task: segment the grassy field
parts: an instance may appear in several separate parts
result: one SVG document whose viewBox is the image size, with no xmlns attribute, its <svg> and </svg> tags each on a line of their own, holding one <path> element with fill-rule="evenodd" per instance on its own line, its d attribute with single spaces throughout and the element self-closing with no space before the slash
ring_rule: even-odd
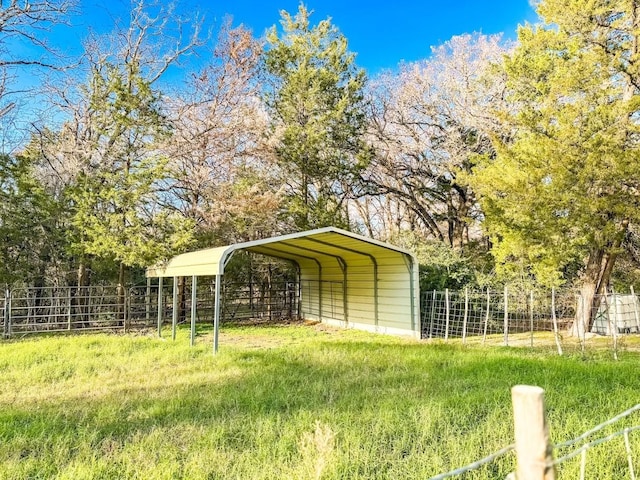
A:
<svg viewBox="0 0 640 480">
<path fill-rule="evenodd" d="M 470 346 L 422 342 L 314 326 L 285 325 L 223 328 L 220 354 L 212 356 L 210 334 L 202 331 L 195 348 L 188 348 L 188 332 L 182 329 L 176 342 L 140 335 L 123 336 L 102 334 L 60 337 L 36 337 L 0 343 L 0 479 L 422 479 L 466 464 L 512 443 L 511 385 L 522 383 L 545 387 L 553 440 L 560 443 L 640 402 L 640 356 L 628 352 L 616 363 L 604 355 L 558 357 L 548 350 Z M 628 468 L 621 438 L 593 449 L 588 455 L 587 478 L 628 478 Z M 462 478 L 504 478 L 515 465 L 511 453 L 502 460 Z M 578 460 L 562 465 L 560 478 L 577 478 Z M 640 434 L 631 434 L 637 470 L 640 466 Z M 640 418 L 632 417 L 606 431 L 640 423 Z"/>
</svg>

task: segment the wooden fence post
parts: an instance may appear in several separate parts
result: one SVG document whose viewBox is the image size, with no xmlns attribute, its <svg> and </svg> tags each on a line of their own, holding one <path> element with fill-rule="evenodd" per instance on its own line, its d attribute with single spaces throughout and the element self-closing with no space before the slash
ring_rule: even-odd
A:
<svg viewBox="0 0 640 480">
<path fill-rule="evenodd" d="M 514 423 L 515 445 L 517 459 L 516 480 L 555 480 L 555 468 L 553 464 L 552 446 L 550 442 L 548 425 L 546 420 L 544 404 L 544 391 L 541 387 L 522 385 L 516 385 L 511 389 L 514 415 Z"/>
</svg>

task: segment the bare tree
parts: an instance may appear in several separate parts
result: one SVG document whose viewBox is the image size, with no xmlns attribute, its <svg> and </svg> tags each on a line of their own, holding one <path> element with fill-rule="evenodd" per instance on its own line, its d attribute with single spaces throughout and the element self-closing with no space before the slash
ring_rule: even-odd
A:
<svg viewBox="0 0 640 480">
<path fill-rule="evenodd" d="M 189 79 L 187 92 L 183 92 L 171 105 L 172 135 L 164 148 L 171 160 L 170 167 L 171 173 L 167 188 L 166 202 L 197 223 L 199 235 L 206 241 L 215 236 L 224 241 L 240 241 L 271 233 L 275 227 L 274 219 L 279 203 L 278 193 L 272 184 L 266 145 L 267 118 L 259 96 L 258 69 L 262 46 L 252 35 L 251 31 L 241 27 L 232 28 L 231 20 L 227 19 L 221 30 L 209 64 Z"/>
<path fill-rule="evenodd" d="M 469 240 L 469 228 L 477 214 L 475 193 L 459 179 L 472 168 L 473 155 L 493 154 L 489 135 L 498 125 L 490 114 L 490 106 L 502 101 L 503 79 L 495 67 L 505 50 L 498 36 L 464 35 L 453 38 L 440 47 L 434 48 L 430 60 L 402 65 L 399 73 L 383 74 L 374 81 L 370 93 L 370 140 L 375 148 L 376 154 L 364 177 L 366 187 L 365 192 L 378 198 L 380 206 L 386 204 L 388 221 L 395 216 L 396 229 L 402 225 L 423 231 L 425 236 L 448 242 L 452 246 L 460 246 Z"/>
<path fill-rule="evenodd" d="M 59 55 L 50 45 L 46 35 L 53 26 L 66 23 L 70 13 L 74 10 L 76 2 L 72 0 L 57 1 L 53 0 L 12 0 L 8 1 L 0 1 L 0 119 L 16 106 L 16 101 L 6 97 L 10 94 L 10 84 L 15 74 L 15 68 L 27 66 L 53 68 L 59 68 Z M 24 56 L 23 52 L 25 47 L 30 51 L 30 56 Z"/>
</svg>

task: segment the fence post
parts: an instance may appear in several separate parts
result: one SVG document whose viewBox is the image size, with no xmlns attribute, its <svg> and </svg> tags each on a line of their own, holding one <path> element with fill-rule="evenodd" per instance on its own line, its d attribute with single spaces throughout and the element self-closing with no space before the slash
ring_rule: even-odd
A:
<svg viewBox="0 0 640 480">
<path fill-rule="evenodd" d="M 618 320 L 619 320 L 618 316 L 617 300 L 615 291 L 612 287 L 612 296 L 614 315 L 612 326 L 613 345 L 614 351 L 614 359 L 618 361 Z"/>
<path fill-rule="evenodd" d="M 516 385 L 511 389 L 514 418 L 515 449 L 517 459 L 516 480 L 555 480 L 555 468 L 553 464 L 552 448 L 549 437 L 549 430 L 545 415 L 544 398 L 544 391 L 541 387 L 522 385 Z"/>
<path fill-rule="evenodd" d="M 508 288 L 505 284 L 504 291 L 504 345 L 508 347 Z"/>
<path fill-rule="evenodd" d="M 431 339 L 433 335 L 433 326 L 435 313 L 434 308 L 435 310 L 436 292 L 434 289 L 432 295 L 431 313 L 430 318 L 429 339 Z"/>
<path fill-rule="evenodd" d="M 554 336 L 559 355 L 562 356 L 563 354 L 562 347 L 560 341 L 558 329 L 555 300 L 555 288 L 552 288 L 552 297 L 551 301 L 552 317 L 554 332 Z"/>
<path fill-rule="evenodd" d="M 9 338 L 11 334 L 10 322 L 10 318 L 11 302 L 10 303 L 11 295 L 10 290 L 7 288 L 5 291 L 3 319 L 4 321 L 4 329 L 3 334 L 5 338 Z"/>
<path fill-rule="evenodd" d="M 448 340 L 449 333 L 450 319 L 450 307 L 449 292 L 449 288 L 445 289 L 445 324 L 445 341 Z"/>
<path fill-rule="evenodd" d="M 68 287 L 67 288 L 67 303 L 68 301 L 67 310 L 67 329 L 70 330 L 72 329 L 72 297 L 71 293 L 72 287 L 70 286 Z"/>
<path fill-rule="evenodd" d="M 488 286 L 487 289 L 487 307 L 486 311 L 485 318 L 482 343 L 484 344 L 486 341 L 487 331 L 490 312 L 490 290 Z"/>
<path fill-rule="evenodd" d="M 462 344 L 466 343 L 467 326 L 468 316 L 469 298 L 468 287 L 465 287 L 465 302 L 463 320 Z"/>
<path fill-rule="evenodd" d="M 92 304 L 92 289 L 94 289 L 90 286 L 86 286 L 86 294 L 87 298 L 86 298 L 85 315 L 84 320 L 87 324 L 88 325 L 91 320 Z M 96 308 L 96 311 L 98 311 L 98 308 Z"/>
<path fill-rule="evenodd" d="M 145 317 L 146 323 L 148 326 L 150 322 L 151 304 L 151 277 L 147 277 L 147 283 L 145 295 Z"/>
<path fill-rule="evenodd" d="M 534 293 L 532 289 L 530 292 L 530 346 L 533 347 L 534 345 Z"/>
<path fill-rule="evenodd" d="M 124 317 L 123 320 L 123 324 L 124 332 L 126 333 L 130 331 L 130 311 L 129 313 L 130 305 L 130 289 L 122 287 L 124 304 L 123 307 L 123 313 Z"/>
</svg>

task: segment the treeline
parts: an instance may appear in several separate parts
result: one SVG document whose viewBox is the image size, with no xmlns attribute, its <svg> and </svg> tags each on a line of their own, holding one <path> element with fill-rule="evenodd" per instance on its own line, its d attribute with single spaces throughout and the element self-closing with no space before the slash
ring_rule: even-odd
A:
<svg viewBox="0 0 640 480">
<path fill-rule="evenodd" d="M 16 41 L 28 42 L 42 53 L 38 60 L 15 58 L 0 64 L 3 79 L 0 100 L 5 145 L 11 145 L 16 132 L 6 127 L 22 115 L 20 88 L 12 88 L 14 74 L 27 66 L 48 72 L 49 81 L 35 88 L 47 114 L 32 124 L 18 150 L 6 148 L 0 159 L 1 204 L 0 209 L 0 282 L 9 285 L 54 282 L 83 285 L 100 280 L 123 282 L 151 263 L 183 251 L 330 225 L 340 226 L 417 250 L 424 264 L 422 279 L 424 288 L 480 286 L 507 281 L 550 285 L 577 283 L 588 293 L 601 293 L 612 280 L 629 283 L 638 278 L 640 183 L 638 104 L 640 8 L 633 1 L 614 5 L 604 0 L 582 5 L 566 0 L 549 0 L 538 3 L 541 25 L 520 27 L 516 44 L 479 34 L 457 36 L 432 50 L 431 57 L 367 79 L 346 39 L 328 18 L 317 22 L 303 4 L 294 15 L 283 11 L 280 25 L 257 39 L 250 30 L 226 20 L 214 39 L 206 36 L 197 20 L 185 22 L 166 9 L 141 2 L 133 5 L 128 23 L 116 25 L 111 35 L 88 35 L 80 60 L 57 59 L 40 38 L 38 27 L 62 24 L 76 6 L 71 3 L 39 0 L 1 6 L 0 50 L 8 54 Z M 204 60 L 195 71 L 178 68 L 194 52 Z"/>
</svg>

